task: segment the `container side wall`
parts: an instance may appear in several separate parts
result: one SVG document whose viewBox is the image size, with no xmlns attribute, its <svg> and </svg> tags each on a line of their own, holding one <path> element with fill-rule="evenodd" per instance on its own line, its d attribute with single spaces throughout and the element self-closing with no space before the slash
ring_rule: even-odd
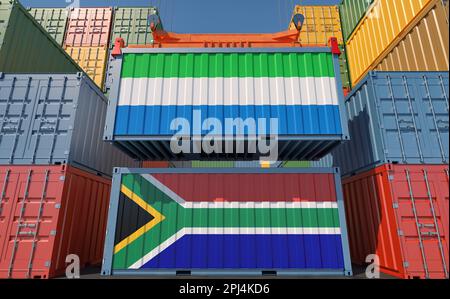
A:
<svg viewBox="0 0 450 299">
<path fill-rule="evenodd" d="M 365 14 L 367 10 L 373 2 L 373 0 L 344 0 L 339 7 L 340 12 L 340 16 L 342 27 L 343 36 L 346 42 L 358 24 Z"/>
<path fill-rule="evenodd" d="M 412 24 L 416 23 L 433 7 L 442 0 L 406 1 L 398 1 L 380 0 L 374 2 L 364 18 L 355 30 L 350 39 L 347 41 L 346 46 L 352 85 L 356 85 L 371 69 L 376 66 L 379 62 L 398 42 L 399 37 L 412 26 Z M 372 46 L 368 47 L 369 43 Z M 403 12 L 402 14 L 397 12 Z"/>
<path fill-rule="evenodd" d="M 28 73 L 74 73 L 82 70 L 77 65 L 61 48 L 54 40 L 17 1 L 2 1 L 0 4 L 0 17 L 3 21 L 0 27 L 0 72 Z"/>
</svg>

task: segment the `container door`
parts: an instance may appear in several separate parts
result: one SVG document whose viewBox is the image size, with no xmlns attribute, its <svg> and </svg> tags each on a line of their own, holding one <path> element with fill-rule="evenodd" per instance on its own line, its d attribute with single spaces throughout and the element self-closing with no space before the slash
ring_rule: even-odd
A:
<svg viewBox="0 0 450 299">
<path fill-rule="evenodd" d="M 394 172 L 393 191 L 398 202 L 398 210 L 399 233 L 402 244 L 403 250 L 405 273 L 405 278 L 448 278 L 448 266 L 449 262 L 448 249 L 448 182 L 447 185 L 447 191 L 445 196 L 442 189 L 446 185 L 442 185 L 442 181 L 445 180 L 445 174 L 442 169 L 438 174 L 425 168 L 412 170 L 403 166 L 401 170 Z"/>
<path fill-rule="evenodd" d="M 57 218 L 60 202 L 60 194 L 62 186 L 60 179 L 62 173 L 52 172 L 48 169 L 21 167 L 17 171 L 17 167 L 0 167 L 0 186 L 2 191 L 0 199 L 0 278 L 47 278 L 51 264 L 51 258 L 54 240 L 56 234 Z"/>
</svg>

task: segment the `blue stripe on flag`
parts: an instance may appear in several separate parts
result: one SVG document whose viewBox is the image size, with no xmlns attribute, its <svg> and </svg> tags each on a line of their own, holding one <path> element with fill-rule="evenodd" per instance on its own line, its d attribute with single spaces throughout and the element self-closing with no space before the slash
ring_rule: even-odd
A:
<svg viewBox="0 0 450 299">
<path fill-rule="evenodd" d="M 342 269 L 344 266 L 342 248 L 342 243 L 340 235 L 208 235 L 188 235 L 184 236 L 157 256 L 142 266 L 142 268 L 163 269 Z"/>
<path fill-rule="evenodd" d="M 188 120 L 191 125 L 191 132 L 193 124 L 193 110 L 201 110 L 201 116 L 200 125 L 206 118 L 218 118 L 223 126 L 225 125 L 224 119 L 229 118 L 233 119 L 239 117 L 243 119 L 252 118 L 258 123 L 257 119 L 261 118 L 265 119 L 265 124 L 268 131 L 270 127 L 270 118 L 278 118 L 278 135 L 337 135 L 342 134 L 339 109 L 336 105 L 312 105 L 308 106 L 304 105 L 288 106 L 284 105 L 274 106 L 256 106 L 252 105 L 242 106 L 237 105 L 231 106 L 208 106 L 117 106 L 115 135 L 151 135 L 156 136 L 166 135 L 172 136 L 178 131 L 174 130 L 170 130 L 170 125 L 173 120 L 177 118 L 184 118 Z M 206 135 L 210 130 L 206 130 L 201 133 Z M 226 128 L 222 128 L 223 133 Z"/>
</svg>

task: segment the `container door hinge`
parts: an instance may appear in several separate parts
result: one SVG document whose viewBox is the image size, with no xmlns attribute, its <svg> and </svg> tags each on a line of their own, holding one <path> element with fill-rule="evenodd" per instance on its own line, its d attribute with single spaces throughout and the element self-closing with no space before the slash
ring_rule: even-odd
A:
<svg viewBox="0 0 450 299">
<path fill-rule="evenodd" d="M 57 232 L 56 230 L 51 230 L 50 232 L 50 236 L 55 236 Z"/>
<path fill-rule="evenodd" d="M 60 176 L 59 180 L 60 178 L 60 181 L 64 181 L 65 180 L 65 176 Z"/>
<path fill-rule="evenodd" d="M 45 263 L 45 267 L 49 268 L 51 266 L 51 262 L 50 261 L 46 261 Z"/>
<path fill-rule="evenodd" d="M 403 263 L 404 268 L 408 268 L 409 266 L 409 262 L 406 261 L 404 262 Z"/>
<path fill-rule="evenodd" d="M 393 208 L 396 209 L 400 208 L 399 207 L 399 204 L 396 202 L 393 203 Z"/>
<path fill-rule="evenodd" d="M 398 230 L 398 234 L 399 236 L 403 236 L 404 234 L 402 230 Z"/>
<path fill-rule="evenodd" d="M 55 206 L 56 209 L 60 209 L 61 208 L 61 204 L 60 203 L 56 203 Z"/>
<path fill-rule="evenodd" d="M 394 181 L 394 175 L 389 175 L 388 178 L 390 181 Z"/>
</svg>

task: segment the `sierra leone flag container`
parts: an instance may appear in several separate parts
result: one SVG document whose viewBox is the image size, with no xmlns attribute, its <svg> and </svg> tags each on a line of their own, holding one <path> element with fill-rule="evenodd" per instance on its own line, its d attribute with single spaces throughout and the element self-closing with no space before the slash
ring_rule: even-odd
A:
<svg viewBox="0 0 450 299">
<path fill-rule="evenodd" d="M 110 67 L 111 88 L 110 101 L 104 139 L 115 144 L 132 157 L 147 160 L 258 160 L 264 153 L 257 144 L 255 151 L 249 149 L 248 143 L 258 140 L 267 140 L 266 135 L 278 135 L 269 140 L 277 140 L 278 160 L 318 160 L 348 138 L 348 131 L 339 68 L 338 56 L 327 47 L 306 48 L 192 48 L 188 49 L 142 48 L 126 48 L 111 60 Z M 169 146 L 174 135 L 188 144 L 190 151 L 176 152 Z M 204 150 L 200 141 L 204 141 L 206 136 L 213 137 L 217 143 L 222 142 L 212 153 Z M 232 152 L 225 150 L 226 146 L 236 148 Z M 237 141 L 244 145 L 239 148 Z"/>
<path fill-rule="evenodd" d="M 113 180 L 102 273 L 104 275 L 234 275 L 332 275 L 347 276 L 352 275 L 348 246 L 346 225 L 339 170 L 332 168 L 262 169 L 256 168 L 222 169 L 134 169 L 116 168 Z"/>
</svg>

